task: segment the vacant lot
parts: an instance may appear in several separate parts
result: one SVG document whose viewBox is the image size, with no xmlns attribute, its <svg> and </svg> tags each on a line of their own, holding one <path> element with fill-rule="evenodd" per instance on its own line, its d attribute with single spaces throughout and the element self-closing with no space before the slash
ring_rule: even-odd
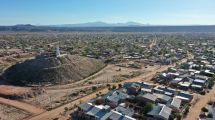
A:
<svg viewBox="0 0 215 120">
<path fill-rule="evenodd" d="M 11 106 L 0 104 L 0 119 L 3 120 L 21 120 L 26 117 L 30 115 L 30 113 L 24 111 Z"/>
</svg>

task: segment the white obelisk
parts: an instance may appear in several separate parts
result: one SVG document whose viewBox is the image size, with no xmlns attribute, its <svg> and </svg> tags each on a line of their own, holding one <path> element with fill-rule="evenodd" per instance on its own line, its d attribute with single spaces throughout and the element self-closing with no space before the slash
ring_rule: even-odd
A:
<svg viewBox="0 0 215 120">
<path fill-rule="evenodd" d="M 57 46 L 56 51 L 56 57 L 60 57 L 60 51 L 59 46 Z"/>
</svg>

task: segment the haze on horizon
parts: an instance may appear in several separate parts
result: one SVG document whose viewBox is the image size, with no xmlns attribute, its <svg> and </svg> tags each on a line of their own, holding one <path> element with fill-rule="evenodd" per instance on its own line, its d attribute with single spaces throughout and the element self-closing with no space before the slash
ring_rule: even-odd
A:
<svg viewBox="0 0 215 120">
<path fill-rule="evenodd" d="M 110 23 L 125 23 L 131 21 L 140 23 L 144 24 L 159 25 L 215 25 L 215 1 L 213 0 L 149 0 L 20 0 L 0 0 L 0 25 L 30 24 L 37 25 L 47 25 L 70 24 L 74 24 L 100 21 Z"/>
</svg>

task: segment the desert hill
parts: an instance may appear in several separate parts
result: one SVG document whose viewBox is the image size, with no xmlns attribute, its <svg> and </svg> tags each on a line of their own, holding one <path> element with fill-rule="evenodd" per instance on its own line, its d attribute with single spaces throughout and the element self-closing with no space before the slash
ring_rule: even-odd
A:
<svg viewBox="0 0 215 120">
<path fill-rule="evenodd" d="M 105 65 L 102 61 L 90 58 L 73 55 L 64 55 L 66 56 L 56 57 L 52 57 L 38 58 L 30 60 L 28 60 L 24 62 L 16 64 L 7 69 L 3 74 L 2 77 L 12 83 L 19 84 L 17 85 L 36 84 L 63 84 L 65 83 L 77 81 L 87 77 L 93 74 L 103 68 Z"/>
</svg>

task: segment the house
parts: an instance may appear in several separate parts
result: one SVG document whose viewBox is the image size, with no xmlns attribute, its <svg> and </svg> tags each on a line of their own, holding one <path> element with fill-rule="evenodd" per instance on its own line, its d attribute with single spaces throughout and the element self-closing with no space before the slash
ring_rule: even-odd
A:
<svg viewBox="0 0 215 120">
<path fill-rule="evenodd" d="M 178 83 L 179 88 L 183 89 L 184 90 L 188 90 L 189 89 L 191 84 L 193 83 L 188 81 L 187 81 L 183 81 Z"/>
<path fill-rule="evenodd" d="M 93 107 L 92 103 L 83 103 L 79 105 L 79 109 L 84 112 L 88 112 L 89 110 L 93 108 Z"/>
<path fill-rule="evenodd" d="M 159 76 L 160 79 L 164 81 L 161 82 L 167 82 L 173 78 L 170 74 L 166 73 L 161 73 Z M 174 73 L 173 72 L 173 74 L 174 74 Z"/>
<path fill-rule="evenodd" d="M 125 108 L 121 106 L 116 107 L 116 108 L 111 110 L 110 107 L 111 106 L 105 105 L 94 105 L 91 103 L 84 103 L 80 105 L 79 106 L 79 113 L 83 113 L 78 115 L 80 116 L 79 117 L 83 119 L 92 120 L 136 120 L 133 118 L 132 117 L 134 113 L 134 110 L 129 108 Z"/>
<path fill-rule="evenodd" d="M 110 112 L 103 116 L 100 120 L 136 120 L 136 119 L 129 116 L 123 114 L 114 110 L 111 110 Z"/>
<path fill-rule="evenodd" d="M 152 89 L 145 88 L 141 88 L 141 92 L 146 93 L 151 93 L 152 91 Z"/>
<path fill-rule="evenodd" d="M 160 89 L 157 88 L 159 87 L 156 87 L 151 90 L 153 90 L 153 94 L 154 93 L 164 94 L 166 92 Z"/>
<path fill-rule="evenodd" d="M 142 88 L 152 89 L 154 86 L 155 85 L 145 82 L 138 82 L 138 83 L 141 87 Z"/>
<path fill-rule="evenodd" d="M 187 103 L 191 101 L 192 101 L 193 97 L 193 95 L 187 92 L 181 92 L 179 93 L 178 93 L 175 97 L 182 100 L 182 102 Z"/>
<path fill-rule="evenodd" d="M 202 71 L 201 73 L 206 76 L 209 77 L 213 77 L 214 73 L 212 72 L 209 71 L 211 70 L 204 70 L 206 71 Z"/>
<path fill-rule="evenodd" d="M 157 87 L 158 90 L 163 91 L 164 94 L 169 96 L 173 96 L 173 95 L 177 94 L 177 91 L 174 89 L 166 87 L 165 88 L 163 87 Z"/>
<path fill-rule="evenodd" d="M 129 94 L 134 94 L 138 93 L 139 89 L 140 91 L 141 86 L 137 83 L 126 83 L 122 86 L 127 89 Z"/>
<path fill-rule="evenodd" d="M 170 85 L 177 86 L 177 84 L 183 80 L 183 78 L 180 78 L 178 77 L 176 78 L 171 81 L 170 80 Z"/>
<path fill-rule="evenodd" d="M 111 107 L 117 106 L 119 104 L 129 97 L 129 95 L 118 90 L 114 91 L 112 91 L 105 95 L 104 98 L 110 103 L 108 104 L 112 106 Z"/>
<path fill-rule="evenodd" d="M 86 119 L 101 119 L 106 113 L 110 112 L 110 106 L 106 105 L 105 106 L 103 105 L 94 105 L 91 103 L 84 103 L 80 105 L 79 104 L 78 110 L 79 108 L 79 113 L 82 113 L 78 116 Z"/>
<path fill-rule="evenodd" d="M 94 107 L 87 112 L 86 111 L 86 115 L 91 116 L 91 118 L 100 119 L 108 112 L 110 111 L 106 110 L 108 111 L 105 110 L 106 107 L 102 105 L 97 106 L 96 104 Z"/>
<path fill-rule="evenodd" d="M 157 101 L 160 103 L 166 104 L 167 102 L 171 100 L 171 97 L 164 94 L 154 93 L 152 94 L 155 95 L 157 97 Z"/>
<path fill-rule="evenodd" d="M 181 79 L 182 77 L 184 81 L 185 78 L 188 78 L 192 76 L 186 71 L 187 72 L 182 74 L 182 72 L 179 76 Z"/>
<path fill-rule="evenodd" d="M 154 85 L 144 82 L 140 82 L 138 83 L 141 87 L 141 92 L 146 93 L 151 93 L 152 91 L 152 87 L 153 89 Z"/>
<path fill-rule="evenodd" d="M 141 101 L 139 102 L 143 102 L 147 103 L 148 102 L 155 103 L 157 99 L 157 96 L 149 93 L 145 93 L 147 94 L 141 94 L 137 96 L 137 100 Z"/>
<path fill-rule="evenodd" d="M 171 72 L 167 73 L 168 76 L 172 78 L 178 77 L 179 75 L 179 73 L 176 73 Z"/>
<path fill-rule="evenodd" d="M 197 79 L 195 79 L 192 84 L 191 87 L 196 90 L 202 90 L 206 82 L 205 80 Z"/>
<path fill-rule="evenodd" d="M 179 112 L 180 111 L 181 103 L 182 103 L 181 99 L 179 99 L 176 97 L 174 97 L 174 98 L 169 101 L 168 100 L 167 106 L 171 108 L 172 108 L 173 111 Z"/>
<path fill-rule="evenodd" d="M 155 118 L 155 119 L 164 120 L 168 120 L 170 115 L 171 115 L 172 109 L 165 105 L 159 104 L 155 106 L 154 106 L 152 110 L 146 114 Z"/>
<path fill-rule="evenodd" d="M 208 77 L 203 75 L 195 74 L 194 78 L 195 76 L 195 79 L 199 79 L 207 81 L 208 79 Z"/>
<path fill-rule="evenodd" d="M 134 112 L 134 110 L 130 108 L 126 108 L 121 106 L 119 106 L 114 109 L 114 110 L 124 115 L 131 116 L 129 117 L 133 116 Z"/>
</svg>

